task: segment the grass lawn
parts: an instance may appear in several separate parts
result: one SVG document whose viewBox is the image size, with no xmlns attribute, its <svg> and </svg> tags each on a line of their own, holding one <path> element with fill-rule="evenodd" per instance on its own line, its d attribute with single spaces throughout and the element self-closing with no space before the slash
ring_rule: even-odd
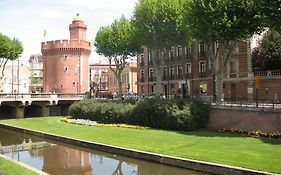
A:
<svg viewBox="0 0 281 175">
<path fill-rule="evenodd" d="M 143 130 L 112 127 L 103 127 L 85 126 L 70 124 L 60 121 L 61 117 L 44 117 L 40 118 L 15 119 L 9 120 L 1 120 L 0 123 L 4 123 L 31 129 L 70 137 L 80 139 L 108 144 L 118 146 L 168 155 L 173 156 L 186 158 L 218 163 L 265 171 L 279 173 L 281 173 L 281 140 L 273 140 L 258 138 L 246 137 L 224 133 L 219 133 L 207 130 L 203 130 L 190 132 L 184 132 L 160 130 L 148 129 L 150 130 Z"/>
<path fill-rule="evenodd" d="M 36 175 L 38 174 L 21 166 L 16 164 L 13 162 L 5 159 L 1 157 L 0 158 L 0 174 L 7 175 Z"/>
</svg>

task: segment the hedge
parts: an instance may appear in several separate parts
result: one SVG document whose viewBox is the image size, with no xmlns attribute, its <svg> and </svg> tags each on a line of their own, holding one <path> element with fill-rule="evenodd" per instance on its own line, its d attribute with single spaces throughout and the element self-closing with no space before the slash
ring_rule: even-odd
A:
<svg viewBox="0 0 281 175">
<path fill-rule="evenodd" d="M 154 98 L 141 100 L 134 104 L 118 102 L 100 102 L 93 100 L 84 100 L 75 103 L 71 105 L 68 114 L 76 118 L 88 119 L 96 121 L 100 123 L 120 123 L 138 125 L 150 127 L 155 128 L 175 130 L 192 130 L 201 128 L 205 127 L 208 120 L 209 115 L 210 111 L 210 105 L 205 104 L 201 101 L 197 99 L 184 100 L 180 99 L 176 100 L 171 100 Z"/>
</svg>

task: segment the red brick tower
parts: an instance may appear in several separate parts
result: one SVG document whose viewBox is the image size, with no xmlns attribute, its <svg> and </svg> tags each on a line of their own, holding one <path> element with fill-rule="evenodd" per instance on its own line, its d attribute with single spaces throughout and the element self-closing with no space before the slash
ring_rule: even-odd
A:
<svg viewBox="0 0 281 175">
<path fill-rule="evenodd" d="M 52 41 L 42 42 L 41 47 L 42 54 L 44 62 L 44 92 L 69 93 L 83 93 L 89 90 L 89 58 L 91 51 L 91 43 L 86 40 L 86 33 L 87 27 L 84 22 L 80 17 L 78 13 L 69 26 L 70 36 L 70 40 L 58 40 Z"/>
</svg>

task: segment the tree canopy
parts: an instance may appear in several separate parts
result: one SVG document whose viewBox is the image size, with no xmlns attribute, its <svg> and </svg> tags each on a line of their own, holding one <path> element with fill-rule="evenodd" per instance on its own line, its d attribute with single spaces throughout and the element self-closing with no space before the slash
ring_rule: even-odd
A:
<svg viewBox="0 0 281 175">
<path fill-rule="evenodd" d="M 253 53 L 254 59 L 255 67 L 258 67 L 263 70 L 274 70 L 281 69 L 281 33 L 275 30 L 269 30 L 264 36 L 261 41 L 258 47 L 254 49 Z"/>
<path fill-rule="evenodd" d="M 9 59 L 10 60 L 14 60 L 18 58 L 23 51 L 23 47 L 21 42 L 17 39 L 12 39 L 9 37 L 1 33 L 0 34 L 0 62 L 1 74 L 1 78 L 3 78 L 4 74 L 5 66 Z"/>
<path fill-rule="evenodd" d="M 255 7 L 258 15 L 257 15 L 261 20 L 261 26 L 270 28 L 279 31 L 281 30 L 281 0 L 258 0 L 260 1 L 256 1 L 256 3 Z"/>
<path fill-rule="evenodd" d="M 184 15 L 183 14 L 183 0 L 140 0 L 135 9 L 133 19 L 134 24 L 136 27 L 136 34 L 140 40 L 141 44 L 150 49 L 152 57 L 152 61 L 155 69 L 156 79 L 156 97 L 160 97 L 160 88 L 162 79 L 165 60 L 164 59 L 164 55 L 170 50 L 172 46 L 182 45 L 186 45 L 190 40 L 189 30 L 188 30 L 186 25 L 184 25 L 183 20 Z"/>
<path fill-rule="evenodd" d="M 121 74 L 126 64 L 126 60 L 131 56 L 135 56 L 140 49 L 136 38 L 135 37 L 135 31 L 131 21 L 122 16 L 121 18 L 116 20 L 109 26 L 105 26 L 100 28 L 96 35 L 94 46 L 95 45 L 98 54 L 103 55 L 109 59 L 109 64 L 110 68 L 114 73 L 117 79 L 118 85 L 118 91 L 119 99 L 123 98 L 122 97 L 122 87 Z"/>
<path fill-rule="evenodd" d="M 261 31 L 263 28 L 261 16 L 255 5 L 257 5 L 255 0 L 216 0 L 191 0 L 186 2 L 185 6 L 186 12 L 185 21 L 186 23 L 192 31 L 193 37 L 197 40 L 206 42 L 207 48 L 207 53 L 211 61 L 212 71 L 216 79 L 216 87 L 217 103 L 220 103 L 222 99 L 224 71 L 232 53 L 237 46 L 237 41 L 247 38 L 257 32 Z"/>
<path fill-rule="evenodd" d="M 138 35 L 141 39 L 142 44 L 150 48 L 154 47 L 163 48 L 169 48 L 174 45 L 185 44 L 188 42 L 189 32 L 183 22 L 183 0 L 164 0 L 166 1 L 158 0 L 140 0 L 135 9 L 133 19 Z"/>
</svg>

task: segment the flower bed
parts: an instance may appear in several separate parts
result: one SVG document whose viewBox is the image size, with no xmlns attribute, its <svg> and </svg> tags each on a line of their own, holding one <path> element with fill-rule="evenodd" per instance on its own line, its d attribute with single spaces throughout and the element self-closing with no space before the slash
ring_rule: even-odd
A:
<svg viewBox="0 0 281 175">
<path fill-rule="evenodd" d="M 149 127 L 140 126 L 136 125 L 119 124 L 100 124 L 94 121 L 93 121 L 86 119 L 74 119 L 70 116 L 66 116 L 61 119 L 61 121 L 62 121 L 73 124 L 85 125 L 89 126 L 106 127 L 119 127 L 124 128 L 139 129 L 146 130 L 144 129 L 149 129 Z"/>
<path fill-rule="evenodd" d="M 241 129 L 233 128 L 229 129 L 222 129 L 217 131 L 220 132 L 224 132 L 233 133 L 242 134 L 248 136 L 260 137 L 276 139 L 281 139 L 281 133 L 277 132 L 266 132 L 258 130 L 254 131 L 249 131 Z"/>
<path fill-rule="evenodd" d="M 116 127 L 127 128 L 136 129 L 140 129 L 145 130 L 150 128 L 148 127 L 147 127 L 135 125 L 120 124 L 97 124 L 94 126 L 105 127 Z"/>
<path fill-rule="evenodd" d="M 97 122 L 86 119 L 74 119 L 70 116 L 66 116 L 68 117 L 62 117 L 64 118 L 60 120 L 62 121 L 73 124 L 77 124 L 81 125 L 92 126 L 97 124 Z"/>
</svg>

